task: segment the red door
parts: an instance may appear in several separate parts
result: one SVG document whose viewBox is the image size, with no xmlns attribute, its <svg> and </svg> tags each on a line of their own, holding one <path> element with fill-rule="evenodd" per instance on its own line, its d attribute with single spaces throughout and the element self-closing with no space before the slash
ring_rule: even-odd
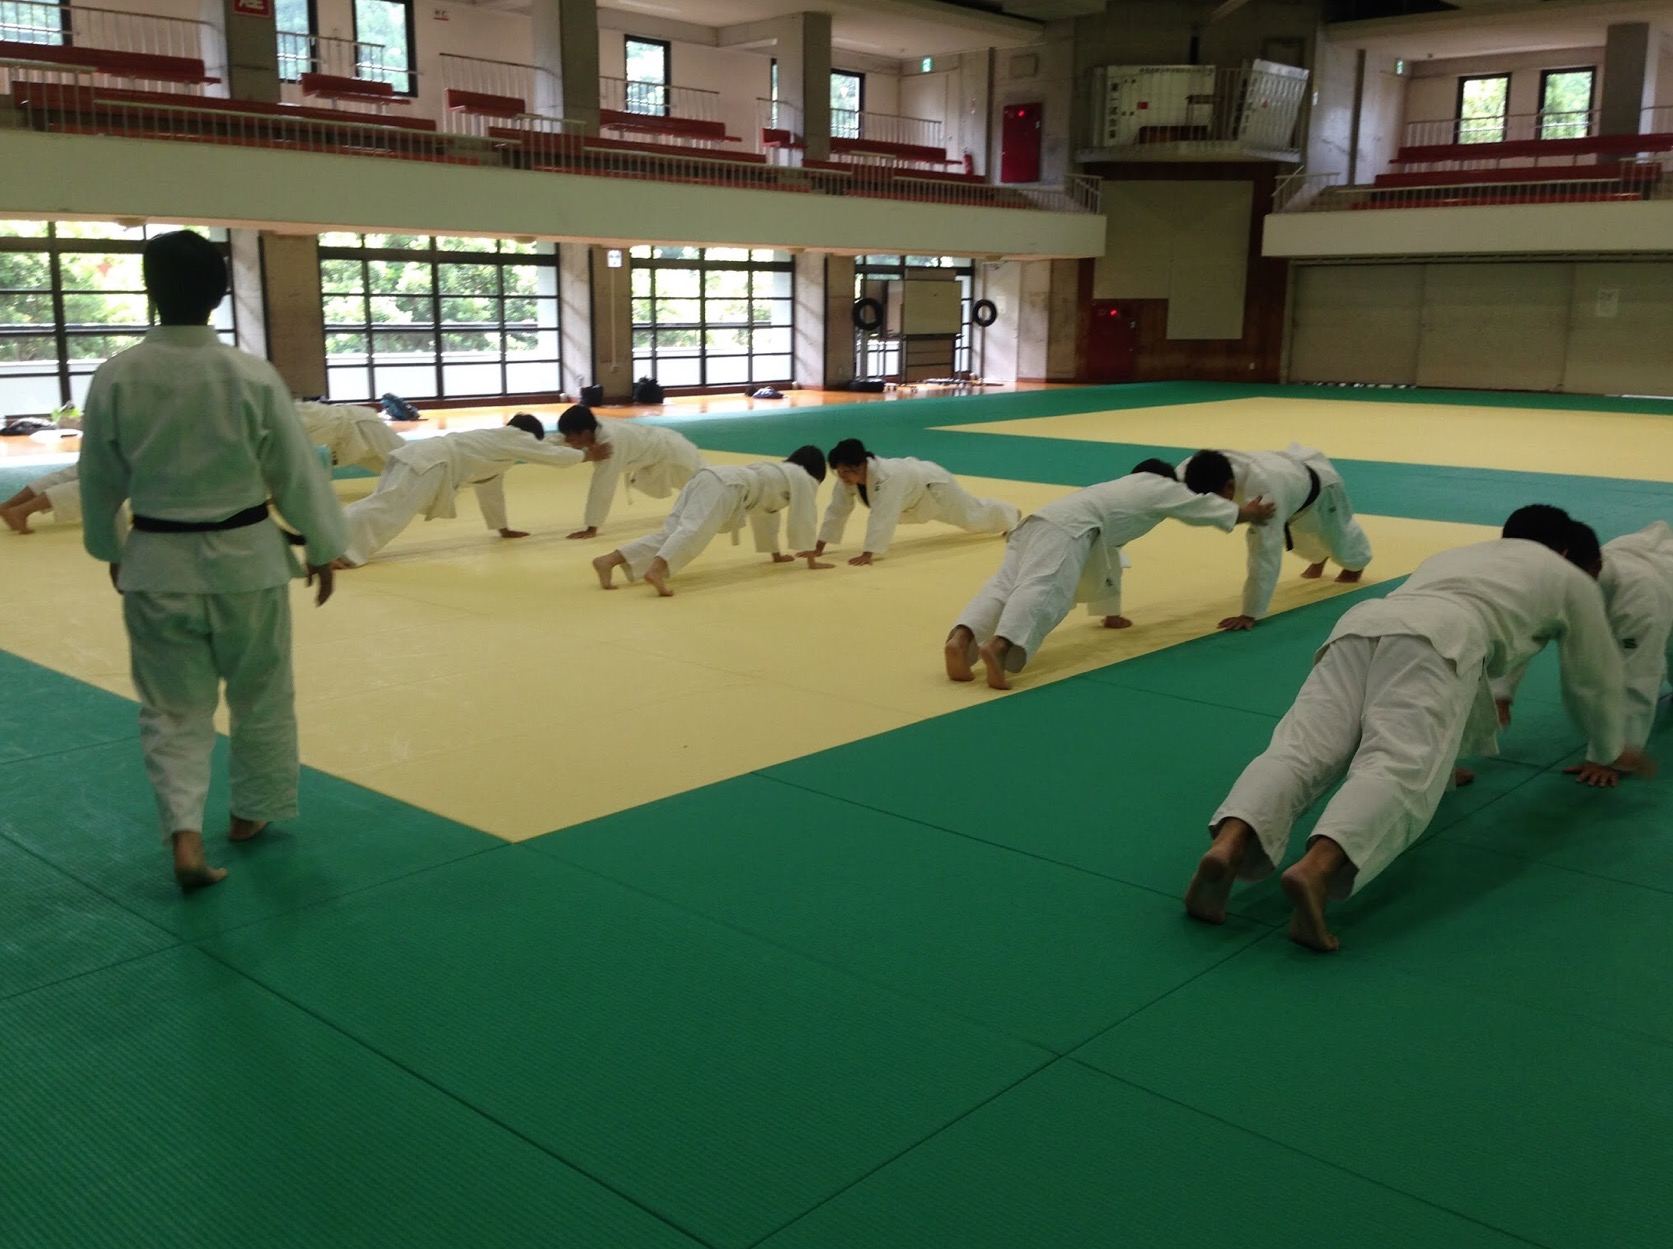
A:
<svg viewBox="0 0 1673 1249">
<path fill-rule="evenodd" d="M 1039 182 L 1041 173 L 1042 120 L 1043 106 L 1040 102 L 1006 105 L 1002 112 L 1000 166 L 999 182 L 1007 184 Z"/>
<path fill-rule="evenodd" d="M 1086 359 L 1086 380 L 1092 382 L 1129 382 L 1134 379 L 1136 362 L 1136 319 L 1114 301 L 1094 301 L 1091 306 Z"/>
</svg>

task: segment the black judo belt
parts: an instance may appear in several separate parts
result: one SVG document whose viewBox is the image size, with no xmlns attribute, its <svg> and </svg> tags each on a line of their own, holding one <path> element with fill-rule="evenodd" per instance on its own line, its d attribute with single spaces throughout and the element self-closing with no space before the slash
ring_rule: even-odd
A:
<svg viewBox="0 0 1673 1249">
<path fill-rule="evenodd" d="M 242 510 L 221 520 L 203 522 L 181 521 L 135 515 L 133 519 L 133 527 L 138 530 L 160 533 L 197 533 L 230 531 L 252 526 L 270 518 L 268 504 L 262 503 Z M 290 545 L 306 545 L 305 536 L 278 524 L 279 531 Z"/>
<path fill-rule="evenodd" d="M 1289 522 L 1306 511 L 1315 503 L 1321 493 L 1322 485 L 1320 477 L 1312 467 L 1304 465 L 1310 480 L 1310 487 L 1308 495 L 1303 503 L 1284 524 L 1285 551 L 1293 551 L 1294 545 Z"/>
</svg>

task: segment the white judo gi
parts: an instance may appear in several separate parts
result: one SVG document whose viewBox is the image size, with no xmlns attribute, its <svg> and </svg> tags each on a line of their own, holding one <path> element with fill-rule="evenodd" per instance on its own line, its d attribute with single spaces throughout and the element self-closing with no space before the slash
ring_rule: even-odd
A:
<svg viewBox="0 0 1673 1249">
<path fill-rule="evenodd" d="M 79 523 L 82 518 L 81 488 L 79 482 L 79 464 L 72 464 L 45 475 L 29 484 L 29 489 L 38 495 L 46 495 L 56 523 Z"/>
<path fill-rule="evenodd" d="M 684 487 L 660 530 L 619 548 L 629 577 L 640 579 L 656 557 L 664 559 L 672 575 L 691 562 L 723 530 L 736 535 L 747 520 L 752 528 L 756 551 L 769 554 L 779 552 L 780 520 L 783 513 L 789 552 L 802 552 L 814 547 L 817 483 L 798 465 L 787 462 L 760 462 L 742 466 L 710 466 L 699 469 Z"/>
<path fill-rule="evenodd" d="M 354 566 L 360 565 L 397 536 L 420 512 L 428 519 L 456 517 L 456 493 L 468 486 L 474 489 L 485 523 L 491 531 L 509 528 L 503 488 L 503 475 L 517 463 L 526 462 L 561 468 L 581 463 L 585 454 L 554 441 L 543 441 L 526 431 L 510 425 L 497 428 L 453 433 L 407 442 L 390 452 L 374 493 L 346 507 L 351 538 L 344 558 Z"/>
<path fill-rule="evenodd" d="M 281 530 L 268 518 L 234 529 L 192 532 L 119 531 L 124 499 L 139 519 L 204 525 L 261 509 L 270 498 L 305 537 L 308 563 L 322 567 L 342 552 L 347 539 L 342 510 L 295 413 L 287 387 L 269 363 L 219 343 L 213 328 L 168 326 L 152 329 L 141 343 L 103 364 L 93 378 L 85 406 L 80 471 L 85 546 L 94 557 L 120 566 L 119 580 L 140 710 L 141 741 L 165 842 L 175 831 L 202 831 L 215 733 L 213 718 L 223 680 L 231 719 L 231 814 L 258 822 L 295 816 L 299 767 L 291 665 L 289 580 L 302 573 Z"/>
<path fill-rule="evenodd" d="M 583 521 L 585 528 L 599 528 L 609 515 L 618 481 L 623 482 L 630 499 L 634 490 L 653 498 L 666 498 L 685 485 L 705 463 L 696 446 L 675 430 L 631 420 L 609 419 L 600 421 L 594 439 L 613 448 L 610 457 L 595 461 Z"/>
<path fill-rule="evenodd" d="M 1014 505 L 997 500 L 975 497 L 958 484 L 953 475 L 936 463 L 912 458 L 870 458 L 867 464 L 866 504 L 869 510 L 863 551 L 878 557 L 885 556 L 898 524 L 940 521 L 972 533 L 1008 533 L 1020 522 L 1020 510 Z M 838 482 L 826 512 L 817 540 L 827 545 L 839 544 L 860 494 L 860 487 Z"/>
<path fill-rule="evenodd" d="M 1337 841 L 1351 864 L 1331 883 L 1331 897 L 1342 898 L 1370 881 L 1425 831 L 1452 777 L 1458 754 L 1495 754 L 1498 727 L 1490 682 L 1532 657 L 1549 639 L 1559 644 L 1565 705 L 1594 743 L 1594 760 L 1611 763 L 1625 748 L 1622 660 L 1611 636 L 1598 584 L 1560 555 L 1531 540 L 1501 539 L 1445 552 L 1426 560 L 1393 594 L 1354 606 L 1342 617 L 1322 648 L 1294 704 L 1277 726 L 1266 752 L 1249 764 L 1211 820 L 1211 832 L 1229 817 L 1251 825 L 1260 846 L 1247 855 L 1239 875 L 1257 880 L 1283 861 L 1293 824 L 1344 772 L 1347 779 L 1321 815 L 1312 835 Z"/>
<path fill-rule="evenodd" d="M 1090 614 L 1105 616 L 1121 614 L 1122 547 L 1171 517 L 1192 525 L 1210 525 L 1229 532 L 1238 524 L 1239 506 L 1219 496 L 1194 493 L 1179 482 L 1148 471 L 1087 487 L 1043 507 L 1022 521 L 1010 534 L 1000 568 L 966 607 L 957 622 L 974 634 L 967 659 L 974 663 L 978 646 L 997 634 L 1012 644 L 1005 658 L 1007 671 L 1020 672 L 1046 635 L 1062 621 L 1077 601 L 1087 603 Z"/>
<path fill-rule="evenodd" d="M 1257 619 L 1265 618 L 1282 569 L 1283 556 L 1288 547 L 1313 564 L 1330 558 L 1346 570 L 1361 571 L 1373 559 L 1370 541 L 1356 520 L 1342 479 L 1324 453 L 1293 443 L 1282 452 L 1223 451 L 1234 471 L 1234 502 L 1241 506 L 1259 496 L 1275 506 L 1275 517 L 1269 524 L 1249 527 L 1247 572 L 1240 614 Z M 1307 501 L 1313 485 L 1308 469 L 1318 476 L 1319 492 L 1310 505 Z"/>
<path fill-rule="evenodd" d="M 296 410 L 312 443 L 328 448 L 334 465 L 361 467 L 381 475 L 389 453 L 405 445 L 405 440 L 391 428 L 380 409 L 361 405 L 335 405 L 312 401 L 297 401 Z"/>
<path fill-rule="evenodd" d="M 1626 708 L 1625 739 L 1627 746 L 1641 749 L 1647 742 L 1663 687 L 1673 661 L 1673 528 L 1659 520 L 1637 532 L 1614 539 L 1602 546 L 1603 566 L 1598 580 L 1611 630 L 1622 655 L 1625 677 Z M 1493 684 L 1495 698 L 1511 703 L 1527 667 L 1523 663 Z M 1591 759 L 1602 762 L 1595 742 L 1588 753 Z"/>
</svg>

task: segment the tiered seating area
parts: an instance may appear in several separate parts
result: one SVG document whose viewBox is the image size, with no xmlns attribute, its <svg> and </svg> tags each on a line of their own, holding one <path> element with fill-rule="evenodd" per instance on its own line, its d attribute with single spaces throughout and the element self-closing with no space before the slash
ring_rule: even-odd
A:
<svg viewBox="0 0 1673 1249">
<path fill-rule="evenodd" d="M 194 86 L 220 82 L 218 78 L 207 75 L 204 61 L 200 58 L 121 51 L 94 47 L 57 45 L 0 39 L 0 60 L 21 63 L 86 70 L 102 76 L 129 81 L 165 82 Z"/>
<path fill-rule="evenodd" d="M 1351 206 L 1357 209 L 1452 206 L 1491 203 L 1558 203 L 1644 200 L 1662 179 L 1663 167 L 1651 158 L 1673 152 L 1673 134 L 1641 134 L 1481 143 L 1409 146 L 1401 148 L 1393 162 L 1400 169 L 1377 176 L 1369 189 L 1359 188 Z"/>
</svg>

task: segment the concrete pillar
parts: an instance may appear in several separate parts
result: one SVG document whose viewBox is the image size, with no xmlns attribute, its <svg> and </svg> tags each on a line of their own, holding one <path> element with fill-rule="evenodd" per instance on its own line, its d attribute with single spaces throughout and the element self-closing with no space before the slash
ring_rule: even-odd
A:
<svg viewBox="0 0 1673 1249">
<path fill-rule="evenodd" d="M 230 229 L 228 233 L 229 255 L 236 328 L 236 346 L 245 352 L 265 359 L 268 355 L 268 336 L 260 232 L 244 229 Z"/>
<path fill-rule="evenodd" d="M 775 55 L 778 62 L 778 99 L 800 110 L 805 159 L 828 160 L 830 155 L 831 119 L 830 106 L 831 44 L 831 16 L 825 13 L 799 13 L 778 20 Z"/>
<path fill-rule="evenodd" d="M 634 380 L 632 351 L 633 329 L 630 264 L 626 249 L 586 248 L 590 255 L 593 381 L 603 386 L 605 400 L 626 403 L 631 397 Z M 612 250 L 620 255 L 620 267 L 610 266 Z"/>
<path fill-rule="evenodd" d="M 210 75 L 222 77 L 227 96 L 234 99 L 271 103 L 279 100 L 278 51 L 275 20 L 271 5 L 265 17 L 240 11 L 235 0 L 200 0 L 199 17 L 205 24 L 202 57 Z"/>
<path fill-rule="evenodd" d="M 558 247 L 558 283 L 560 334 L 565 390 L 578 401 L 581 388 L 592 383 L 594 366 L 593 351 L 591 249 L 583 245 L 565 244 Z"/>
<path fill-rule="evenodd" d="M 588 134 L 597 134 L 600 103 L 597 0 L 532 0 L 530 9 L 533 63 L 548 71 L 549 76 L 539 76 L 534 107 L 540 114 L 562 117 L 580 126 Z"/>
<path fill-rule="evenodd" d="M 327 394 L 328 388 L 320 272 L 317 236 L 261 233 L 261 267 L 265 291 L 265 316 L 269 359 L 296 396 Z"/>
<path fill-rule="evenodd" d="M 1599 133 L 1607 135 L 1639 134 L 1643 110 L 1653 105 L 1659 56 L 1659 37 L 1655 28 L 1644 22 L 1610 24 L 1607 28 L 1602 74 Z"/>
<path fill-rule="evenodd" d="M 1074 381 L 1077 375 L 1081 316 L 1080 297 L 1080 261 L 1074 260 L 1023 262 L 1021 266 L 1016 330 L 1018 341 L 1016 376 L 1017 380 Z"/>
</svg>

